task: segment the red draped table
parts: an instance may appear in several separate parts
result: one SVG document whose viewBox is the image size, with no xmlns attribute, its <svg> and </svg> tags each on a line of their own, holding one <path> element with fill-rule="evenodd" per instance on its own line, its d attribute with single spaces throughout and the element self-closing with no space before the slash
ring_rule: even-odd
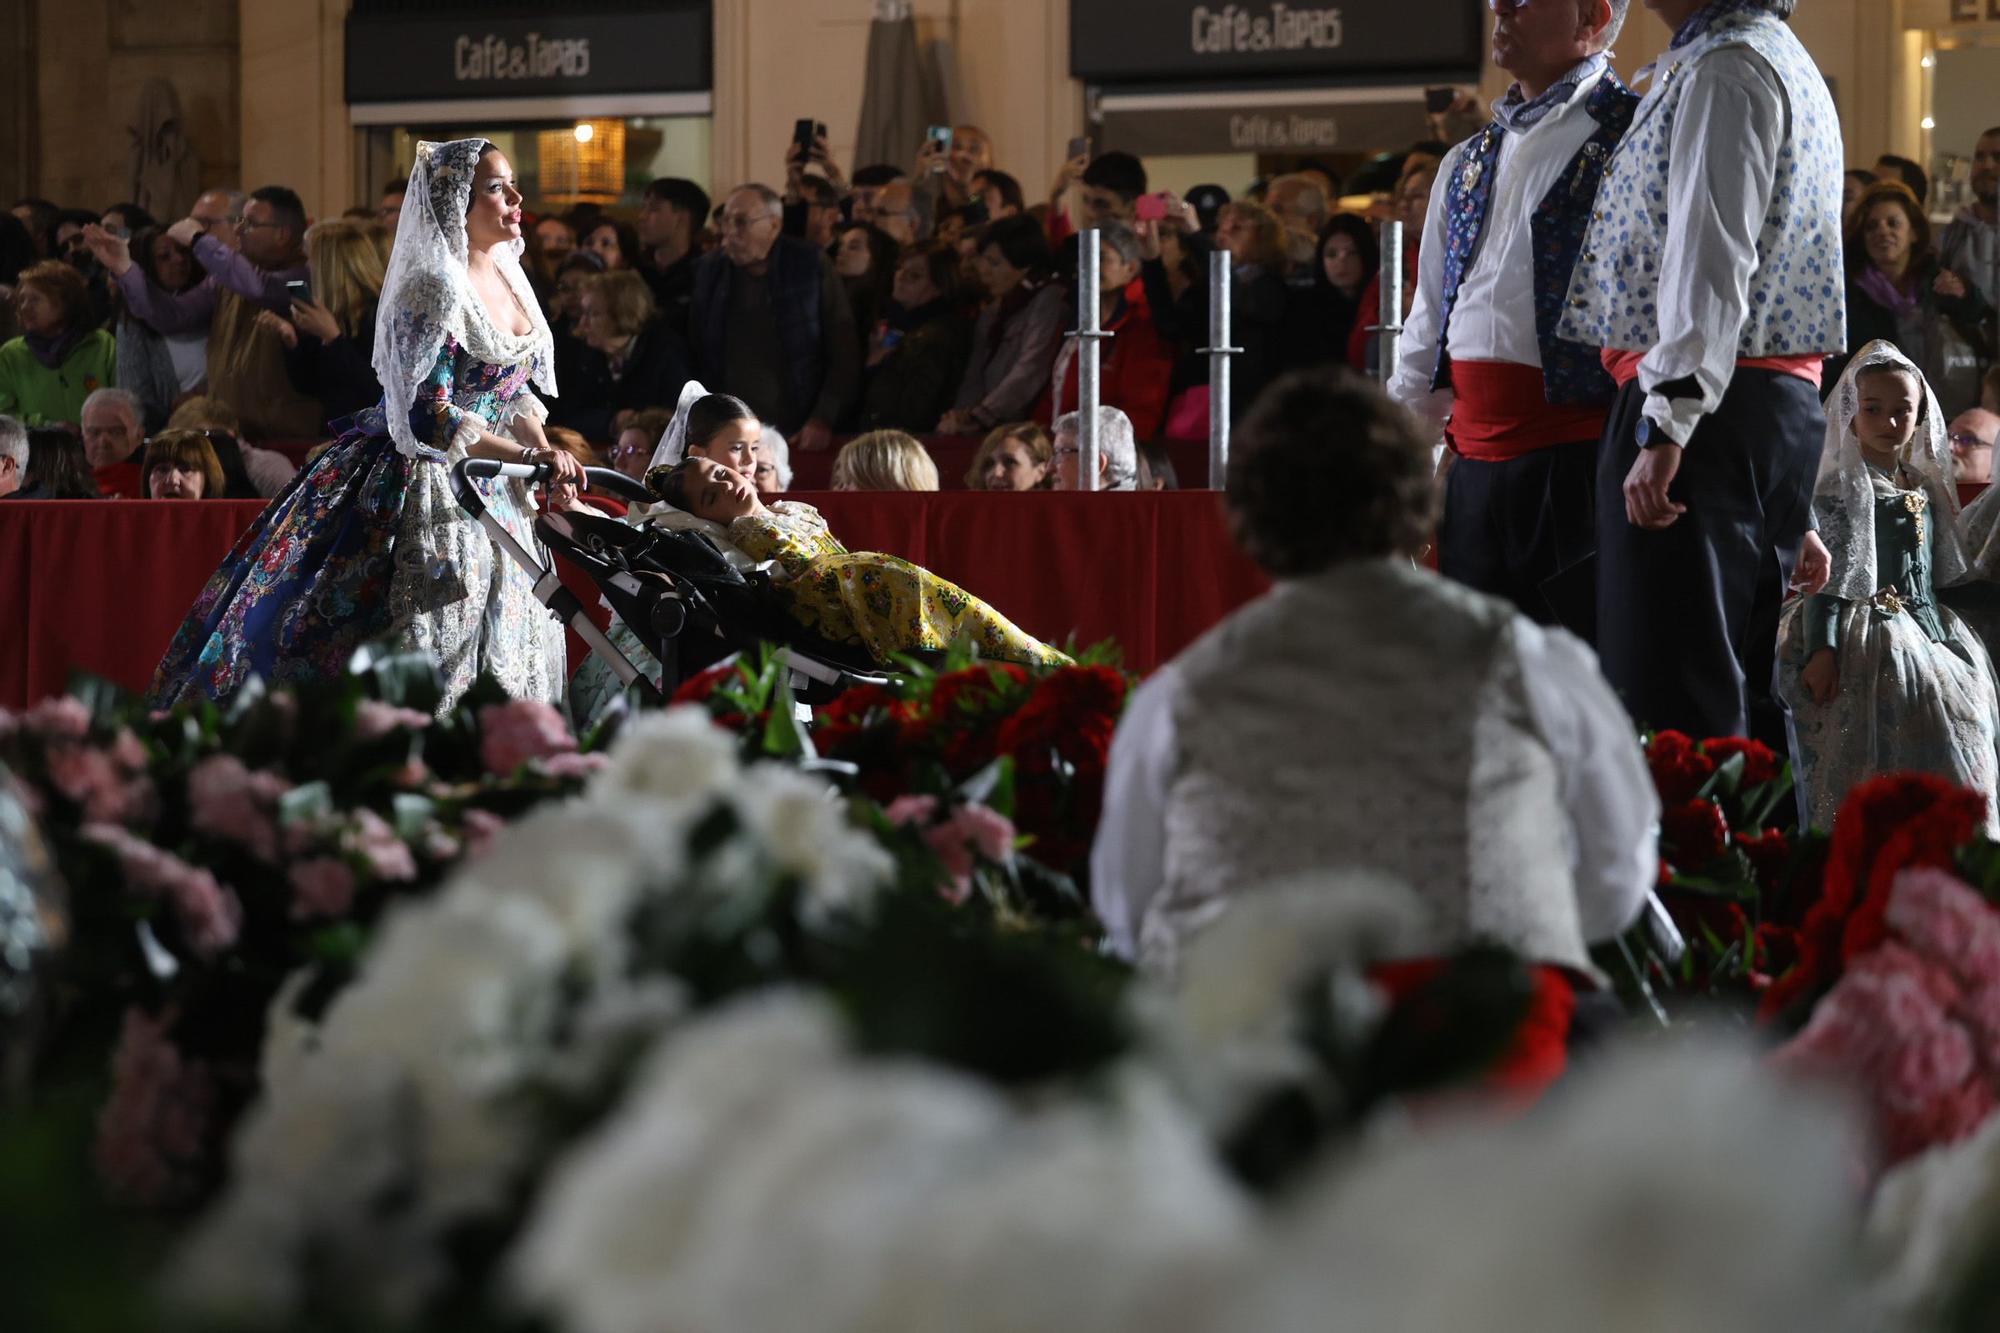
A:
<svg viewBox="0 0 2000 1333">
<path fill-rule="evenodd" d="M 849 549 L 884 551 L 919 563 L 985 599 L 1031 633 L 1056 644 L 1116 639 L 1132 669 L 1149 672 L 1267 584 L 1230 541 L 1216 494 L 1193 491 L 1146 494 L 820 493 L 798 497 L 818 506 Z M 199 588 L 262 508 L 261 501 L 14 501 L 0 504 L 0 706 L 15 708 L 62 690 L 73 670 L 100 675 L 136 690 L 143 689 Z M 589 585 L 566 566 L 580 592 Z"/>
</svg>

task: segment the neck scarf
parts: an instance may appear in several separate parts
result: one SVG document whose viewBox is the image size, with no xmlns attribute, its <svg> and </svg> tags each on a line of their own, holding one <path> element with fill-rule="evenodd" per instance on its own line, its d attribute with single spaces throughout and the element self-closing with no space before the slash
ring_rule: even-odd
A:
<svg viewBox="0 0 2000 1333">
<path fill-rule="evenodd" d="M 47 370 L 56 371 L 84 337 L 85 330 L 73 329 L 53 336 L 28 333 L 23 334 L 24 342 L 37 361 Z"/>
<path fill-rule="evenodd" d="M 1922 304 L 1921 285 L 1908 279 L 1901 285 L 1873 265 L 1864 265 L 1856 283 L 1868 296 L 1900 318 L 1908 316 Z"/>
<path fill-rule="evenodd" d="M 1676 32 L 1670 44 L 1669 50 L 1680 49 L 1704 35 L 1721 19 L 1739 13 L 1757 10 L 1775 11 L 1773 0 L 1714 0 L 1690 17 Z"/>
<path fill-rule="evenodd" d="M 1545 92 L 1531 100 L 1526 98 L 1519 83 L 1515 83 L 1494 107 L 1493 120 L 1504 130 L 1518 133 L 1532 128 L 1554 111 L 1567 104 L 1584 81 L 1606 68 L 1608 61 L 1606 54 L 1601 52 L 1592 55 L 1575 66 Z"/>
</svg>

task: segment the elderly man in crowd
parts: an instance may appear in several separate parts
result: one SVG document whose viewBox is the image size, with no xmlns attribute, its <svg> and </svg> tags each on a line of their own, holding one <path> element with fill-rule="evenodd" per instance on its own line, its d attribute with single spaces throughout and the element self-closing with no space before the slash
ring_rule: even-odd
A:
<svg viewBox="0 0 2000 1333">
<path fill-rule="evenodd" d="M 1628 719 L 1579 639 L 1535 625 L 1507 605 L 1414 565 L 1435 516 L 1429 444 L 1377 389 L 1345 371 L 1297 373 L 1275 383 L 1235 432 L 1225 493 L 1237 539 L 1275 582 L 1271 591 L 1234 613 L 1133 693 L 1114 741 L 1091 871 L 1093 901 L 1115 951 L 1154 967 L 1171 967 L 1182 945 L 1246 893 L 1311 872 L 1370 871 L 1409 887 L 1428 909 L 1433 954 L 1484 939 L 1503 944 L 1530 960 L 1592 975 L 1588 944 L 1617 935 L 1637 917 L 1657 873 L 1657 798 Z"/>
<path fill-rule="evenodd" d="M 1442 574 L 1513 603 L 1524 615 L 1594 637 L 1594 588 L 1587 577 L 1595 547 L 1597 449 L 1615 387 L 1596 349 L 1560 339 L 1555 330 L 1606 164 L 1626 131 L 1639 100 L 1610 67 L 1605 53 L 1622 30 L 1632 0 L 1567 0 L 1502 10 L 1494 22 L 1493 57 L 1515 80 L 1483 133 L 1453 148 L 1444 160 L 1423 225 L 1416 299 L 1403 333 L 1389 392 L 1443 435 L 1449 467 L 1438 547 Z M 1581 590 L 1556 581 L 1572 567 L 1584 573 Z"/>
<path fill-rule="evenodd" d="M 683 178 L 658 178 L 648 183 L 634 229 L 645 251 L 641 272 L 653 296 L 662 322 L 685 340 L 689 332 L 696 262 L 700 259 L 699 241 L 710 212 L 710 197 L 699 185 Z"/>
<path fill-rule="evenodd" d="M 127 241 L 95 226 L 88 231 L 91 250 L 117 278 L 129 312 L 162 335 L 209 331 L 207 391 L 233 404 L 242 415 L 246 433 L 257 437 L 310 438 L 321 434 L 325 423 L 319 402 L 296 391 L 286 370 L 284 345 L 273 321 L 258 319 L 262 312 L 288 317 L 293 302 L 285 284 L 307 277 L 303 241 L 308 219 L 298 195 L 284 186 L 266 186 L 251 193 L 235 222 L 213 207 L 220 196 L 214 191 L 197 201 L 197 211 L 168 229 L 168 235 L 191 250 L 207 275 L 187 292 L 170 292 L 154 283 L 132 258 Z M 200 211 L 206 201 L 213 211 Z"/>
<path fill-rule="evenodd" d="M 1786 716 L 1775 692 L 1777 625 L 1788 580 L 1810 593 L 1825 584 L 1830 559 L 1808 526 L 1827 424 L 1818 393 L 1825 356 L 1846 347 L 1846 305 L 1840 269 L 1844 153 L 1840 125 L 1825 79 L 1786 22 L 1797 0 L 1647 0 L 1673 31 L 1672 43 L 1607 172 L 1569 289 L 1560 336 L 1598 348 L 1620 389 L 1602 438 L 1598 464 L 1598 646 L 1604 671 L 1643 722 L 1706 736 L 1753 735 L 1776 747 L 1786 745 Z"/>
<path fill-rule="evenodd" d="M 734 394 L 806 451 L 824 450 L 831 444 L 832 428 L 855 400 L 859 385 L 860 351 L 846 291 L 826 254 L 802 240 L 783 236 L 781 198 L 766 186 L 750 183 L 731 192 L 724 203 L 721 248 L 697 264 L 692 312 L 692 341 L 699 377 L 714 391 Z"/>
<path fill-rule="evenodd" d="M 1131 491 L 1137 488 L 1138 466 L 1137 447 L 1132 422 L 1122 410 L 1102 405 L 1098 410 L 1098 491 Z M 1056 490 L 1083 490 L 1081 479 L 1081 452 L 1078 433 L 1081 416 L 1080 412 L 1069 412 L 1055 419 L 1052 431 Z"/>
<path fill-rule="evenodd" d="M 26 429 L 20 420 L 12 416 L 0 415 L 0 498 L 8 497 L 19 491 L 23 483 L 28 461 L 28 441 Z"/>
<path fill-rule="evenodd" d="M 143 411 L 133 394 L 118 388 L 101 388 L 91 393 L 84 402 L 81 425 L 85 455 L 100 493 L 107 498 L 142 498 L 143 492 L 140 462 L 146 441 L 142 425 Z"/>
</svg>

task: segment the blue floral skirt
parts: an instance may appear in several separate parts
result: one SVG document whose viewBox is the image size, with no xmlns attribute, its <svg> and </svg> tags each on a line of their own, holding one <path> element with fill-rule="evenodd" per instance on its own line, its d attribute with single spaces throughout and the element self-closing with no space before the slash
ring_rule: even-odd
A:
<svg viewBox="0 0 2000 1333">
<path fill-rule="evenodd" d="M 150 694 L 158 708 L 197 698 L 226 699 L 254 675 L 271 684 L 326 679 L 341 673 L 357 648 L 382 639 L 432 656 L 444 677 L 446 710 L 483 671 L 493 674 L 515 696 L 559 701 L 565 681 L 562 629 L 533 596 L 532 581 L 500 554 L 491 536 L 456 507 L 442 455 L 422 460 L 403 454 L 387 434 L 350 429 L 303 469 L 242 537 L 200 594 L 157 670 Z M 532 549 L 529 496 L 518 484 L 478 484 L 492 512 Z"/>
</svg>

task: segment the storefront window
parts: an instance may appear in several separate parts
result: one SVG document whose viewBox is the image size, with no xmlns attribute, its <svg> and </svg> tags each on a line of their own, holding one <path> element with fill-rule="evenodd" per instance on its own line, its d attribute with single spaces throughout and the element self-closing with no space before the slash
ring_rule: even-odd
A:
<svg viewBox="0 0 2000 1333">
<path fill-rule="evenodd" d="M 706 116 L 644 116 L 622 118 L 608 117 L 510 124 L 442 122 L 367 129 L 372 189 L 377 190 L 391 178 L 407 175 L 418 141 L 481 137 L 498 145 L 514 165 L 529 212 L 561 212 L 584 202 L 625 214 L 637 210 L 646 182 L 661 176 L 682 176 L 708 189 L 711 185 L 711 119 Z"/>
</svg>

